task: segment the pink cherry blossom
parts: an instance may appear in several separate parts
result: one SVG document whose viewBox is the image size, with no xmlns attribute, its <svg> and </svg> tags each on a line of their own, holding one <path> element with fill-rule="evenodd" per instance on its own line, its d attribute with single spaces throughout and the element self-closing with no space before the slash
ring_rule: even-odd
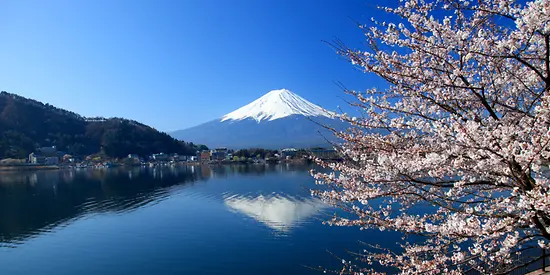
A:
<svg viewBox="0 0 550 275">
<path fill-rule="evenodd" d="M 327 224 L 397 231 L 426 237 L 424 242 L 404 242 L 400 253 L 382 249 L 367 249 L 362 256 L 356 256 L 366 265 L 346 263 L 345 270 L 355 274 L 374 272 L 368 264 L 375 263 L 396 268 L 403 274 L 459 274 L 469 269 L 476 269 L 483 273 L 504 273 L 515 268 L 517 256 L 530 247 L 550 248 L 550 92 L 550 0 L 539 0 L 521 4 L 511 0 L 466 1 L 462 0 L 402 0 L 397 8 L 381 8 L 399 18 L 398 22 L 380 22 L 373 19 L 370 24 L 361 26 L 369 46 L 364 49 L 351 49 L 338 42 L 334 45 L 339 53 L 367 73 L 382 77 L 388 84 L 387 89 L 345 90 L 356 99 L 353 104 L 365 115 L 356 118 L 341 113 L 340 118 L 353 126 L 346 131 L 334 133 L 344 141 L 337 149 L 345 161 L 334 163 L 317 161 L 335 172 L 329 173 L 312 172 L 317 183 L 328 186 L 328 190 L 312 190 L 313 194 L 332 204 L 351 212 L 350 216 L 332 218 Z M 427 205 L 433 210 L 419 214 L 417 207 Z"/>
</svg>

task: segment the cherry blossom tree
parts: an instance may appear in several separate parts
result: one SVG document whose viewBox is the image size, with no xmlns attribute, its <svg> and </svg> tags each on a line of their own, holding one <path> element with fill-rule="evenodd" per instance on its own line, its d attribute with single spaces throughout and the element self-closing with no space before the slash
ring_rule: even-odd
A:
<svg viewBox="0 0 550 275">
<path fill-rule="evenodd" d="M 548 169 L 550 154 L 550 0 L 517 3 L 511 0 L 403 0 L 395 7 L 382 8 L 395 22 L 380 22 L 373 19 L 368 25 L 361 25 L 368 45 L 363 49 L 352 49 L 337 41 L 333 43 L 339 53 L 364 71 L 381 77 L 388 83 L 387 88 L 362 91 L 344 90 L 355 98 L 352 102 L 363 114 L 357 118 L 343 113 L 339 117 L 353 125 L 346 131 L 334 133 L 345 142 L 336 147 L 345 160 L 335 163 L 318 161 L 333 171 L 329 173 L 312 172 L 318 183 L 330 188 L 311 191 L 327 202 L 351 212 L 326 222 L 332 225 L 373 228 L 403 232 L 402 249 L 368 248 L 357 256 L 363 263 L 359 265 L 346 263 L 344 271 L 356 274 L 375 272 L 370 265 L 374 263 L 398 269 L 402 274 L 460 274 L 472 269 L 485 273 L 507 273 L 525 262 L 517 262 L 518 255 L 533 255 L 529 249 L 550 248 L 550 185 Z M 410 236 L 420 236 L 413 242 Z"/>
</svg>

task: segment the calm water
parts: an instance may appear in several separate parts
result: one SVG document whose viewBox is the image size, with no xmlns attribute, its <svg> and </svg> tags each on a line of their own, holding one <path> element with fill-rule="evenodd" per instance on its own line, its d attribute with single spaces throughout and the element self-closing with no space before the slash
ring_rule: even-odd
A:
<svg viewBox="0 0 550 275">
<path fill-rule="evenodd" d="M 310 196 L 307 188 L 316 188 L 307 171 L 310 167 L 281 165 L 265 166 L 258 166 L 178 167 L 92 170 L 71 170 L 0 174 L 0 274 L 261 274 L 323 274 L 303 266 L 339 267 L 339 261 L 326 251 L 349 258 L 346 250 L 359 251 L 362 247 L 357 241 L 386 245 L 396 242 L 392 236 L 376 231 L 360 231 L 356 228 L 331 227 L 320 223 L 336 211 Z"/>
</svg>

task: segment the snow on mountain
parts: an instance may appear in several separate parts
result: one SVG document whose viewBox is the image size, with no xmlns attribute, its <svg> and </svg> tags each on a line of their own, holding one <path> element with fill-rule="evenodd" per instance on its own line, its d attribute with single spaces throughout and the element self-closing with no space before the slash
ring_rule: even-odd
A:
<svg viewBox="0 0 550 275">
<path fill-rule="evenodd" d="M 332 117 L 332 114 L 319 106 L 308 101 L 294 93 L 286 89 L 280 89 L 271 91 L 254 101 L 222 117 L 221 121 L 232 120 L 241 120 L 250 118 L 259 122 L 263 120 L 271 121 L 293 115 L 314 116 Z"/>
<path fill-rule="evenodd" d="M 335 118 L 333 113 L 328 111 L 319 106 L 314 104 L 286 89 L 271 91 L 254 101 L 218 119 L 190 128 L 170 133 L 174 138 L 199 144 L 204 144 L 210 147 L 227 147 L 232 149 L 249 148 L 259 148 L 274 149 L 291 147 L 302 148 L 319 146 L 326 147 L 331 146 L 327 140 L 334 141 L 336 140 L 332 132 L 320 125 L 330 126 L 335 129 L 344 129 L 350 126 Z"/>
</svg>

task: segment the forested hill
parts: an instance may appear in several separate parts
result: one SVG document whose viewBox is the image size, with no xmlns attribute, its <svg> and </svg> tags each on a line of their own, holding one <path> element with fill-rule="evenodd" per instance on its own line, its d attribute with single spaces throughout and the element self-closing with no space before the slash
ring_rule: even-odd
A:
<svg viewBox="0 0 550 275">
<path fill-rule="evenodd" d="M 144 156 L 159 152 L 191 155 L 204 147 L 176 140 L 167 134 L 135 121 L 119 118 L 86 118 L 72 112 L 6 92 L 0 92 L 0 158 L 24 158 L 38 147 L 49 146 L 55 146 L 61 151 L 74 155 L 86 155 L 101 153 L 111 157 L 123 157 L 131 153 Z"/>
</svg>

